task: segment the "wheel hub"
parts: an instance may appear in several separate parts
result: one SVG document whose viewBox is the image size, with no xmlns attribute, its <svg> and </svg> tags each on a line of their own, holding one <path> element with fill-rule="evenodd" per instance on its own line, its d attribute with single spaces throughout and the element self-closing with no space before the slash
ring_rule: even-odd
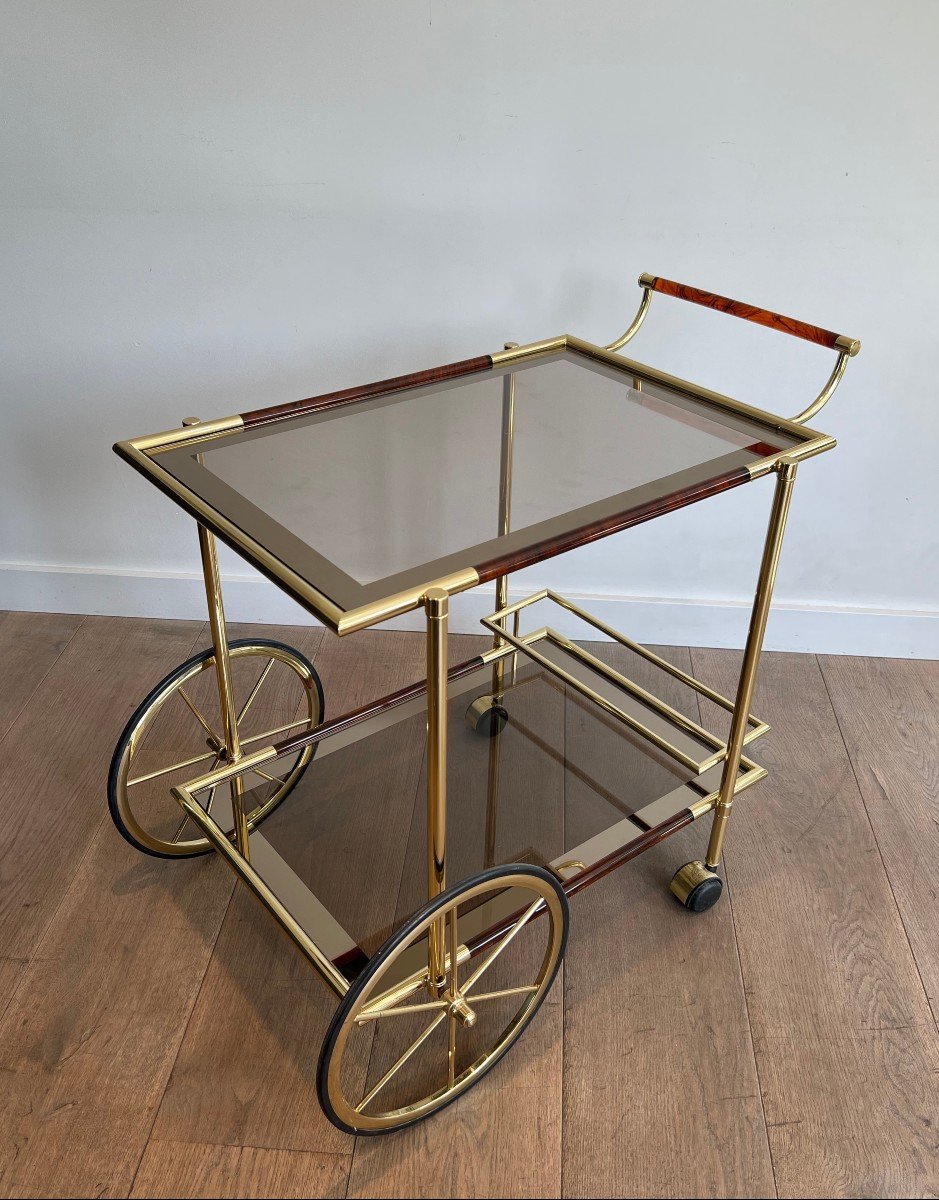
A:
<svg viewBox="0 0 939 1200">
<path fill-rule="evenodd" d="M 474 1027 L 478 1016 L 459 992 L 454 996 L 448 991 L 443 997 L 448 1003 L 447 1011 L 449 1016 L 456 1019 L 467 1028 Z"/>
</svg>

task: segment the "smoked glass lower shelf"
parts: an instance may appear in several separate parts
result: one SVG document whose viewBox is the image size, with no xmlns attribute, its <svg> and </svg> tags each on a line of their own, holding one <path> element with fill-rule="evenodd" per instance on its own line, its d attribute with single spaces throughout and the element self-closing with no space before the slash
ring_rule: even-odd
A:
<svg viewBox="0 0 939 1200">
<path fill-rule="evenodd" d="M 707 764 L 702 772 L 679 762 L 524 654 L 508 653 L 502 660 L 501 696 L 508 722 L 497 737 L 479 736 L 464 717 L 475 698 L 493 694 L 495 664 L 479 660 L 449 684 L 447 881 L 453 884 L 491 865 L 523 862 L 552 867 L 573 891 L 596 878 L 668 832 L 689 821 L 719 786 L 722 763 L 714 760 L 714 736 L 707 741 L 682 728 L 666 728 L 661 712 L 583 661 L 575 644 L 534 634 L 540 653 L 638 722 L 663 733 L 688 759 Z M 426 702 L 423 691 L 353 725 L 343 724 L 317 742 L 316 754 L 289 795 L 250 835 L 250 864 L 295 918 L 334 960 L 353 964 L 374 952 L 403 920 L 426 901 Z M 661 669 L 615 645 L 605 655 L 621 671 L 627 658 L 631 679 L 662 691 Z M 669 704 L 697 723 L 700 719 L 695 691 L 680 680 L 666 678 Z M 246 811 L 261 806 L 270 779 L 245 773 Z M 212 797 L 211 818 L 223 830 L 231 830 L 231 809 L 226 786 Z M 295 747 L 264 765 L 265 776 L 284 774 L 299 753 Z M 737 785 L 747 786 L 766 773 L 746 759 Z M 204 808 L 209 792 L 192 792 Z"/>
</svg>

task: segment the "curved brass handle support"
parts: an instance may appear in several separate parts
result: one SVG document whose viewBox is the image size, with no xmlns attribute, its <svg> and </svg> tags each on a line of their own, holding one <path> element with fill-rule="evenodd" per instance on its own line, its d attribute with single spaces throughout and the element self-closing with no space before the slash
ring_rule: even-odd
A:
<svg viewBox="0 0 939 1200">
<path fill-rule="evenodd" d="M 606 350 L 613 352 L 617 351 L 629 342 L 638 331 L 642 324 L 650 307 L 653 287 L 654 277 L 644 274 L 639 277 L 639 285 L 643 288 L 643 293 L 639 308 L 633 320 L 621 337 L 606 346 Z"/>
<path fill-rule="evenodd" d="M 822 390 L 813 402 L 799 414 L 790 419 L 796 423 L 802 424 L 810 419 L 821 410 L 831 397 L 838 386 L 845 372 L 851 353 L 848 349 L 841 349 L 836 364 Z"/>
<path fill-rule="evenodd" d="M 638 279 L 643 292 L 642 302 L 633 321 L 620 338 L 606 346 L 607 351 L 617 351 L 630 341 L 642 324 L 650 305 L 653 292 L 658 292 L 765 326 L 837 351 L 838 359 L 826 383 L 814 401 L 792 420 L 798 423 L 804 423 L 820 411 L 832 396 L 844 374 L 848 360 L 860 351 L 859 341 L 790 317 L 660 277 L 644 273 Z"/>
</svg>

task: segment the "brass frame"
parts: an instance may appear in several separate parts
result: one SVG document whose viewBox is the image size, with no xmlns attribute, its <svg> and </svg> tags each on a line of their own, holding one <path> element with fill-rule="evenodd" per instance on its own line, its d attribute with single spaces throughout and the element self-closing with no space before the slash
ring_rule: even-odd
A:
<svg viewBox="0 0 939 1200">
<path fill-rule="evenodd" d="M 249 561 L 340 636 L 362 630 L 419 608 L 430 588 L 440 587 L 451 596 L 479 585 L 480 571 L 470 560 L 475 552 L 485 554 L 487 547 L 475 547 L 426 565 L 415 569 L 364 588 L 307 546 L 303 548 L 313 567 L 330 579 L 331 596 L 197 493 L 191 482 L 179 478 L 166 467 L 175 451 L 187 450 L 245 431 L 244 419 L 238 415 L 115 444 L 115 450 L 206 527 Z M 754 458 L 743 451 L 726 456 L 728 464 L 745 470 L 748 481 L 772 472 L 782 460 L 801 461 L 835 447 L 836 439 L 800 424 L 809 411 L 818 411 L 818 399 L 796 420 L 789 420 L 630 359 L 570 334 L 521 346 L 507 342 L 506 348 L 489 356 L 496 371 L 568 353 L 641 389 L 644 382 L 665 389 L 675 402 L 683 400 L 790 440 L 794 443 L 768 455 Z M 348 597 L 366 595 L 366 603 L 341 604 L 336 598 L 345 589 Z M 562 525 L 566 532 L 576 533 L 577 526 Z M 826 385 L 826 400 L 835 387 Z M 396 400 L 409 394 L 404 391 L 396 393 Z"/>
<path fill-rule="evenodd" d="M 492 369 L 504 372 L 498 537 L 510 534 L 516 371 L 530 362 L 566 354 L 589 360 L 601 372 L 627 378 L 638 391 L 647 383 L 740 423 L 783 437 L 787 446 L 742 464 L 748 481 L 775 473 L 776 484 L 735 698 L 725 697 L 549 588 L 509 604 L 507 567 L 495 575 L 496 609 L 481 621 L 494 640 L 475 664 L 491 678 L 489 702 L 500 705 L 517 680 L 518 660 L 529 659 L 692 774 L 690 781 L 550 863 L 568 895 L 697 818 L 713 813 L 706 862 L 711 870 L 719 865 L 733 798 L 766 776 L 766 771 L 743 753 L 746 746 L 769 729 L 751 710 L 763 640 L 798 463 L 833 448 L 835 439 L 804 426 L 832 395 L 859 343 L 837 338 L 838 361 L 819 396 L 795 418 L 786 419 L 619 355 L 648 315 L 655 277 L 643 275 L 641 305 L 624 334 L 604 348 L 568 334 L 522 346 L 509 342 L 491 357 Z M 278 889 L 263 877 L 279 857 L 244 814 L 245 779 L 264 763 L 332 734 L 315 730 L 246 753 L 239 741 L 215 537 L 221 537 L 341 636 L 422 607 L 426 624 L 426 688 L 408 699 L 391 719 L 396 721 L 427 700 L 427 897 L 432 902 L 447 888 L 447 702 L 466 675 L 468 663 L 447 671 L 449 598 L 480 583 L 480 569 L 466 561 L 452 570 L 385 594 L 380 583 L 365 604 L 344 607 L 244 530 L 169 469 L 170 456 L 183 448 L 198 464 L 203 446 L 245 430 L 245 421 L 237 415 L 205 423 L 189 418 L 181 429 L 119 443 L 116 450 L 196 518 L 223 721 L 225 763 L 172 791 L 180 806 L 291 939 L 306 960 L 340 998 L 345 996 L 365 960 L 361 949 L 300 881 L 289 879 Z M 547 625 L 524 635 L 520 630 L 521 612 L 542 601 L 552 602 L 732 714 L 726 741 Z M 454 922 L 441 915 L 427 924 L 426 963 L 407 962 L 363 1011 L 363 1020 L 373 1019 L 422 988 L 430 995 L 429 1010 L 456 991 L 457 967 L 493 939 L 493 908 L 489 906 L 458 946 Z M 494 856 L 499 774 L 499 737 L 490 742 L 487 796 L 486 862 Z M 231 819 L 206 811 L 196 797 L 224 782 L 231 783 Z M 557 659 L 566 658 L 596 680 L 591 684 Z M 518 919 L 508 910 L 499 920 Z"/>
</svg>

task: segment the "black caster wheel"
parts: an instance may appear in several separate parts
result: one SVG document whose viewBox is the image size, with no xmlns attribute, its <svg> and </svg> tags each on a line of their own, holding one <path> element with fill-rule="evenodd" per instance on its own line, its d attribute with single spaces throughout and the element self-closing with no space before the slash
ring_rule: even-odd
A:
<svg viewBox="0 0 939 1200">
<path fill-rule="evenodd" d="M 720 898 L 723 888 L 723 883 L 720 877 L 699 860 L 694 860 L 681 867 L 675 874 L 670 883 L 670 891 L 686 909 L 698 913 L 706 911 L 715 905 Z"/>
<path fill-rule="evenodd" d="M 492 738 L 500 735 L 508 722 L 508 713 L 502 704 L 497 702 L 493 695 L 482 695 L 472 702 L 466 711 L 465 718 L 468 725 L 475 734 L 483 738 Z"/>
</svg>

